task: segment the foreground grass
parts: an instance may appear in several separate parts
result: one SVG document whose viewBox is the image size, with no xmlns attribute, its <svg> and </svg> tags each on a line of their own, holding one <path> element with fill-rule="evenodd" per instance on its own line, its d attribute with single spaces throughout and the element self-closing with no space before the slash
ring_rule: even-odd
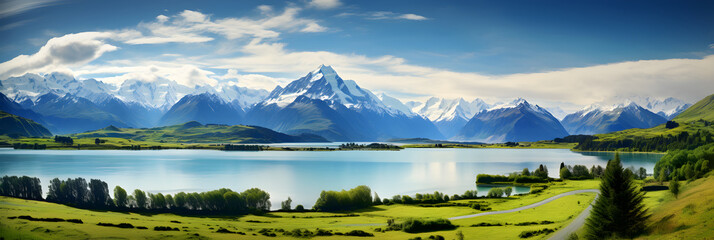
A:
<svg viewBox="0 0 714 240">
<path fill-rule="evenodd" d="M 456 239 L 458 231 L 468 239 L 488 237 L 490 239 L 515 239 L 524 230 L 539 230 L 544 228 L 559 229 L 565 226 L 591 202 L 595 195 L 590 193 L 564 197 L 539 207 L 518 212 L 457 220 L 452 223 L 460 227 L 453 230 L 414 234 L 397 231 L 377 232 L 377 228 L 384 228 L 388 219 L 402 219 L 410 217 L 429 218 L 445 218 L 482 212 L 466 207 L 423 207 L 411 205 L 402 205 L 378 206 L 348 214 L 344 213 L 318 213 L 314 212 L 298 213 L 273 212 L 263 215 L 225 216 L 210 216 L 202 217 L 167 214 L 144 215 L 133 213 L 83 210 L 57 204 L 4 197 L 0 197 L 0 235 L 6 239 L 66 239 L 89 238 L 110 238 L 187 239 L 266 239 L 258 232 L 265 228 L 282 229 L 288 231 L 296 229 L 306 229 L 314 232 L 318 228 L 342 233 L 354 230 L 361 230 L 374 234 L 374 239 L 408 239 L 416 237 L 426 238 L 431 235 L 441 235 L 448 239 Z M 560 193 L 578 189 L 592 188 L 599 181 L 569 181 L 552 185 L 549 189 L 540 194 L 520 196 L 501 199 L 482 199 L 476 200 L 487 204 L 495 210 L 508 209 L 536 202 Z M 9 217 L 27 215 L 37 218 L 81 219 L 84 223 L 80 224 L 64 222 L 39 222 L 8 218 Z M 149 228 L 144 230 L 97 226 L 99 222 L 118 224 L 125 223 Z M 179 229 L 179 231 L 153 231 L 155 226 L 166 226 Z M 341 236 L 315 237 L 316 238 L 363 239 L 366 237 Z M 542 222 L 549 221 L 554 223 L 518 226 L 512 224 L 526 222 Z M 471 226 L 480 223 L 499 223 L 504 226 L 476 227 Z M 233 231 L 243 232 L 247 235 L 216 232 L 220 227 Z M 545 239 L 548 235 L 540 235 L 528 239 Z M 290 238 L 277 232 L 277 238 Z"/>
</svg>

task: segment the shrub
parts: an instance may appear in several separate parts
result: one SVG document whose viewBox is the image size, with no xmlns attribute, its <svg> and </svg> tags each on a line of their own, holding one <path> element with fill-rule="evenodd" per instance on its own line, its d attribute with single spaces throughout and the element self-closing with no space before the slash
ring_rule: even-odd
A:
<svg viewBox="0 0 714 240">
<path fill-rule="evenodd" d="M 413 219 L 408 219 L 403 222 L 399 223 L 389 224 L 389 227 L 394 230 L 401 230 L 405 232 L 412 233 L 426 232 L 455 229 L 457 227 L 452 224 L 449 220 L 440 218 L 431 220 L 419 219 L 411 218 Z"/>
<path fill-rule="evenodd" d="M 491 188 L 488 193 L 487 196 L 487 197 L 492 198 L 500 198 L 504 194 L 504 190 L 501 188 Z"/>
</svg>

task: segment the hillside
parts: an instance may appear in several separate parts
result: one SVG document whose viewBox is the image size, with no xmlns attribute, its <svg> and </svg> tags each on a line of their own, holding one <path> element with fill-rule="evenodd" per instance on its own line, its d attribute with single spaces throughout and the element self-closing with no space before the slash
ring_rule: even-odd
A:
<svg viewBox="0 0 714 240">
<path fill-rule="evenodd" d="M 269 143 L 292 142 L 324 142 L 328 141 L 319 136 L 306 134 L 294 136 L 276 132 L 266 128 L 254 126 L 234 125 L 235 126 L 208 124 L 206 125 L 193 121 L 182 124 L 163 127 L 138 129 L 134 128 L 119 128 L 112 126 L 97 130 L 72 135 L 73 137 L 82 138 L 88 138 L 109 137 L 122 138 L 140 141 L 161 142 L 204 143 Z"/>
<path fill-rule="evenodd" d="M 687 122 L 699 120 L 714 121 L 714 94 L 712 94 L 699 101 L 693 105 L 673 119 L 673 121 L 680 122 Z"/>
<path fill-rule="evenodd" d="M 714 235 L 714 228 L 711 227 L 711 220 L 714 219 L 714 187 L 714 176 L 710 172 L 709 176 L 689 183 L 683 185 L 680 195 L 675 199 L 669 191 L 655 192 L 662 196 L 655 200 L 655 206 L 650 209 L 652 214 L 648 222 L 650 232 L 638 239 L 707 239 Z"/>
<path fill-rule="evenodd" d="M 0 135 L 5 135 L 13 137 L 48 137 L 52 136 L 52 133 L 42 125 L 32 120 L 28 119 L 4 112 L 5 111 L 0 111 Z"/>
</svg>

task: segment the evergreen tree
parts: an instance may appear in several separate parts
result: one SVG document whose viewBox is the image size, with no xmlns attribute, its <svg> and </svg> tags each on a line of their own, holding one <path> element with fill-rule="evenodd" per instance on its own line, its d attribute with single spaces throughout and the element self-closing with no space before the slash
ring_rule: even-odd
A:
<svg viewBox="0 0 714 240">
<path fill-rule="evenodd" d="M 669 188 L 671 192 L 672 192 L 676 199 L 677 198 L 678 198 L 679 191 L 680 185 L 678 179 L 677 181 L 677 177 L 676 177 L 671 180 L 670 179 Z"/>
<path fill-rule="evenodd" d="M 586 221 L 587 230 L 586 237 L 589 239 L 601 239 L 610 237 L 631 238 L 641 233 L 645 227 L 645 222 L 648 217 L 647 210 L 642 202 L 644 194 L 633 182 L 633 177 L 629 171 L 625 171 L 621 164 L 619 154 L 616 153 L 615 158 L 609 161 L 602 177 L 602 181 L 600 187 L 600 196 L 596 201 L 591 212 L 591 216 Z"/>
</svg>

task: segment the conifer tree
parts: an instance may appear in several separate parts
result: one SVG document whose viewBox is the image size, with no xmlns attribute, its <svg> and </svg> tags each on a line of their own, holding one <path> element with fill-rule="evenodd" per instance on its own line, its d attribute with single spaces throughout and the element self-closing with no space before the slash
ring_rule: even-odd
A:
<svg viewBox="0 0 714 240">
<path fill-rule="evenodd" d="M 624 169 L 621 164 L 619 154 L 616 153 L 615 158 L 609 161 L 605 170 L 601 178 L 600 195 L 593 206 L 590 217 L 586 221 L 587 230 L 586 237 L 589 239 L 601 239 L 610 237 L 631 238 L 636 236 L 644 230 L 646 220 L 649 216 L 643 202 L 644 193 L 634 184 L 632 174 Z"/>
</svg>

